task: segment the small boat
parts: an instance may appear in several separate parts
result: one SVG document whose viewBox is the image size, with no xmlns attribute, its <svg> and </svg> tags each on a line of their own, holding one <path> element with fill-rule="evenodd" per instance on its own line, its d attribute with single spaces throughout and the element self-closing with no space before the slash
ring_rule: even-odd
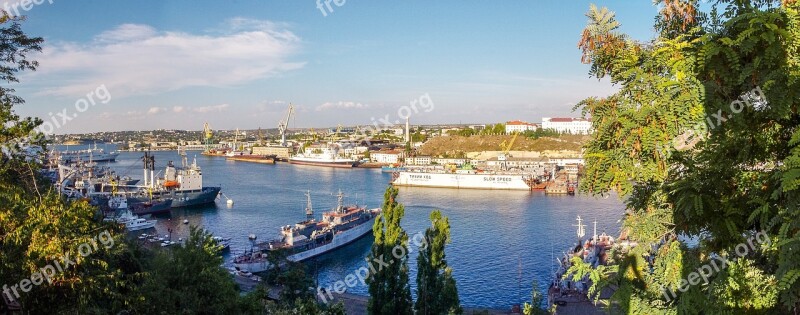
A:
<svg viewBox="0 0 800 315">
<path fill-rule="evenodd" d="M 141 218 L 136 218 L 125 223 L 125 228 L 129 231 L 134 231 L 147 229 L 154 228 L 157 221 L 155 220 L 148 220 Z"/>
<path fill-rule="evenodd" d="M 215 236 L 212 238 L 216 243 L 217 241 L 217 244 L 222 246 L 221 251 L 225 251 L 230 250 L 230 244 L 231 238 L 225 238 L 217 236 Z"/>
</svg>

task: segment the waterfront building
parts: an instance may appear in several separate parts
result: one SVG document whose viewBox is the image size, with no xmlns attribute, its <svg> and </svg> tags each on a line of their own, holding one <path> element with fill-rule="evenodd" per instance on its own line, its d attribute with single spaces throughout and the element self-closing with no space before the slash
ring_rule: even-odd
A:
<svg viewBox="0 0 800 315">
<path fill-rule="evenodd" d="M 370 157 L 373 162 L 380 163 L 386 163 L 391 164 L 398 163 L 402 157 L 403 153 L 400 151 L 393 150 L 389 151 L 383 151 L 371 152 Z"/>
<path fill-rule="evenodd" d="M 453 164 L 458 165 L 462 165 L 466 164 L 469 160 L 462 158 L 434 158 L 433 157 L 432 162 L 440 165 Z"/>
<path fill-rule="evenodd" d="M 412 157 L 406 158 L 406 164 L 411 165 L 430 165 L 432 161 L 432 160 L 431 156 L 414 156 L 416 157 Z"/>
</svg>

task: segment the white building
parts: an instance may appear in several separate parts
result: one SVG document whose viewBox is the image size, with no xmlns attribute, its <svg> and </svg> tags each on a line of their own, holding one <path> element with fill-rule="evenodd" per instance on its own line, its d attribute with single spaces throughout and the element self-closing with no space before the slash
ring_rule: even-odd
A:
<svg viewBox="0 0 800 315">
<path fill-rule="evenodd" d="M 370 157 L 373 162 L 380 163 L 390 163 L 388 164 L 398 163 L 403 153 L 399 151 L 378 151 L 376 152 L 371 152 Z"/>
<path fill-rule="evenodd" d="M 518 133 L 522 133 L 526 131 L 536 131 L 538 127 L 536 124 L 534 124 L 516 120 L 517 121 L 510 121 L 506 122 L 505 127 L 505 133 L 507 134 Z"/>
<path fill-rule="evenodd" d="M 415 157 L 411 157 L 406 159 L 406 164 L 413 165 L 430 165 L 432 161 L 432 160 L 431 156 L 417 156 Z"/>
<path fill-rule="evenodd" d="M 434 158 L 430 161 L 432 162 L 441 165 L 453 164 L 458 165 L 463 165 L 467 163 L 467 159 L 459 158 Z"/>
<path fill-rule="evenodd" d="M 579 134 L 587 134 L 591 133 L 591 123 L 589 120 L 578 118 L 552 118 L 546 117 L 542 119 L 542 123 L 541 127 L 546 130 L 551 129 L 556 131 L 560 133 Z"/>
</svg>

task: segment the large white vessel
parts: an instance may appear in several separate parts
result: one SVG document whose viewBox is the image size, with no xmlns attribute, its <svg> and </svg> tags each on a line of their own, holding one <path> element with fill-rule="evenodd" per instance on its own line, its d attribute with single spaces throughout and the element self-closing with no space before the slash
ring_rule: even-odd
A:
<svg viewBox="0 0 800 315">
<path fill-rule="evenodd" d="M 305 153 L 298 154 L 289 158 L 289 163 L 294 164 L 331 167 L 350 168 L 354 167 L 357 162 L 355 159 L 338 156 L 338 147 L 334 146 L 330 146 L 322 148 L 306 148 Z"/>
<path fill-rule="evenodd" d="M 454 172 L 444 170 L 428 171 L 419 171 L 410 170 L 393 173 L 392 185 L 401 186 L 438 187 L 447 188 L 472 189 L 505 190 L 532 190 L 536 183 L 536 177 L 533 173 L 517 172 L 505 172 L 501 171 L 493 172 L 484 172 L 476 170 L 457 170 Z"/>
<path fill-rule="evenodd" d="M 98 149 L 95 144 L 95 148 L 83 150 L 73 151 L 67 151 L 57 152 L 58 158 L 61 162 L 66 163 L 80 161 L 90 161 L 97 162 L 114 161 L 119 156 L 119 152 L 110 152 L 106 153 L 103 149 Z"/>
<path fill-rule="evenodd" d="M 305 194 L 308 198 L 306 211 L 307 219 L 292 226 L 288 225 L 281 228 L 281 239 L 258 244 L 250 251 L 234 259 L 234 266 L 240 270 L 251 272 L 263 272 L 272 267 L 267 258 L 270 251 L 286 250 L 288 261 L 298 262 L 327 253 L 350 243 L 372 232 L 374 220 L 382 210 L 378 208 L 369 210 L 364 207 L 352 206 L 343 207 L 343 194 L 339 191 L 337 208 L 332 211 L 324 213 L 321 221 L 316 221 L 313 216 L 313 211 L 311 207 L 310 194 Z"/>
</svg>

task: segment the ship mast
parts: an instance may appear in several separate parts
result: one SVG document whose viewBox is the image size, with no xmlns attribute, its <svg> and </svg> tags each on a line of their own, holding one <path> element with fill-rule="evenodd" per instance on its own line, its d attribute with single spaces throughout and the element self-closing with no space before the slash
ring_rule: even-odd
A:
<svg viewBox="0 0 800 315">
<path fill-rule="evenodd" d="M 307 220 L 311 221 L 314 217 L 313 209 L 311 200 L 310 195 L 310 191 L 306 191 L 308 192 L 305 194 L 307 198 L 307 202 L 306 213 Z"/>
<path fill-rule="evenodd" d="M 343 198 L 344 196 L 341 190 L 340 189 L 337 196 L 338 198 L 338 202 L 336 212 L 339 213 L 343 213 L 344 211 L 343 202 Z"/>
<path fill-rule="evenodd" d="M 585 235 L 585 229 L 586 225 L 584 224 L 582 224 L 582 218 L 579 216 L 577 216 L 578 225 L 572 225 L 577 227 L 577 235 L 581 240 Z"/>
</svg>

